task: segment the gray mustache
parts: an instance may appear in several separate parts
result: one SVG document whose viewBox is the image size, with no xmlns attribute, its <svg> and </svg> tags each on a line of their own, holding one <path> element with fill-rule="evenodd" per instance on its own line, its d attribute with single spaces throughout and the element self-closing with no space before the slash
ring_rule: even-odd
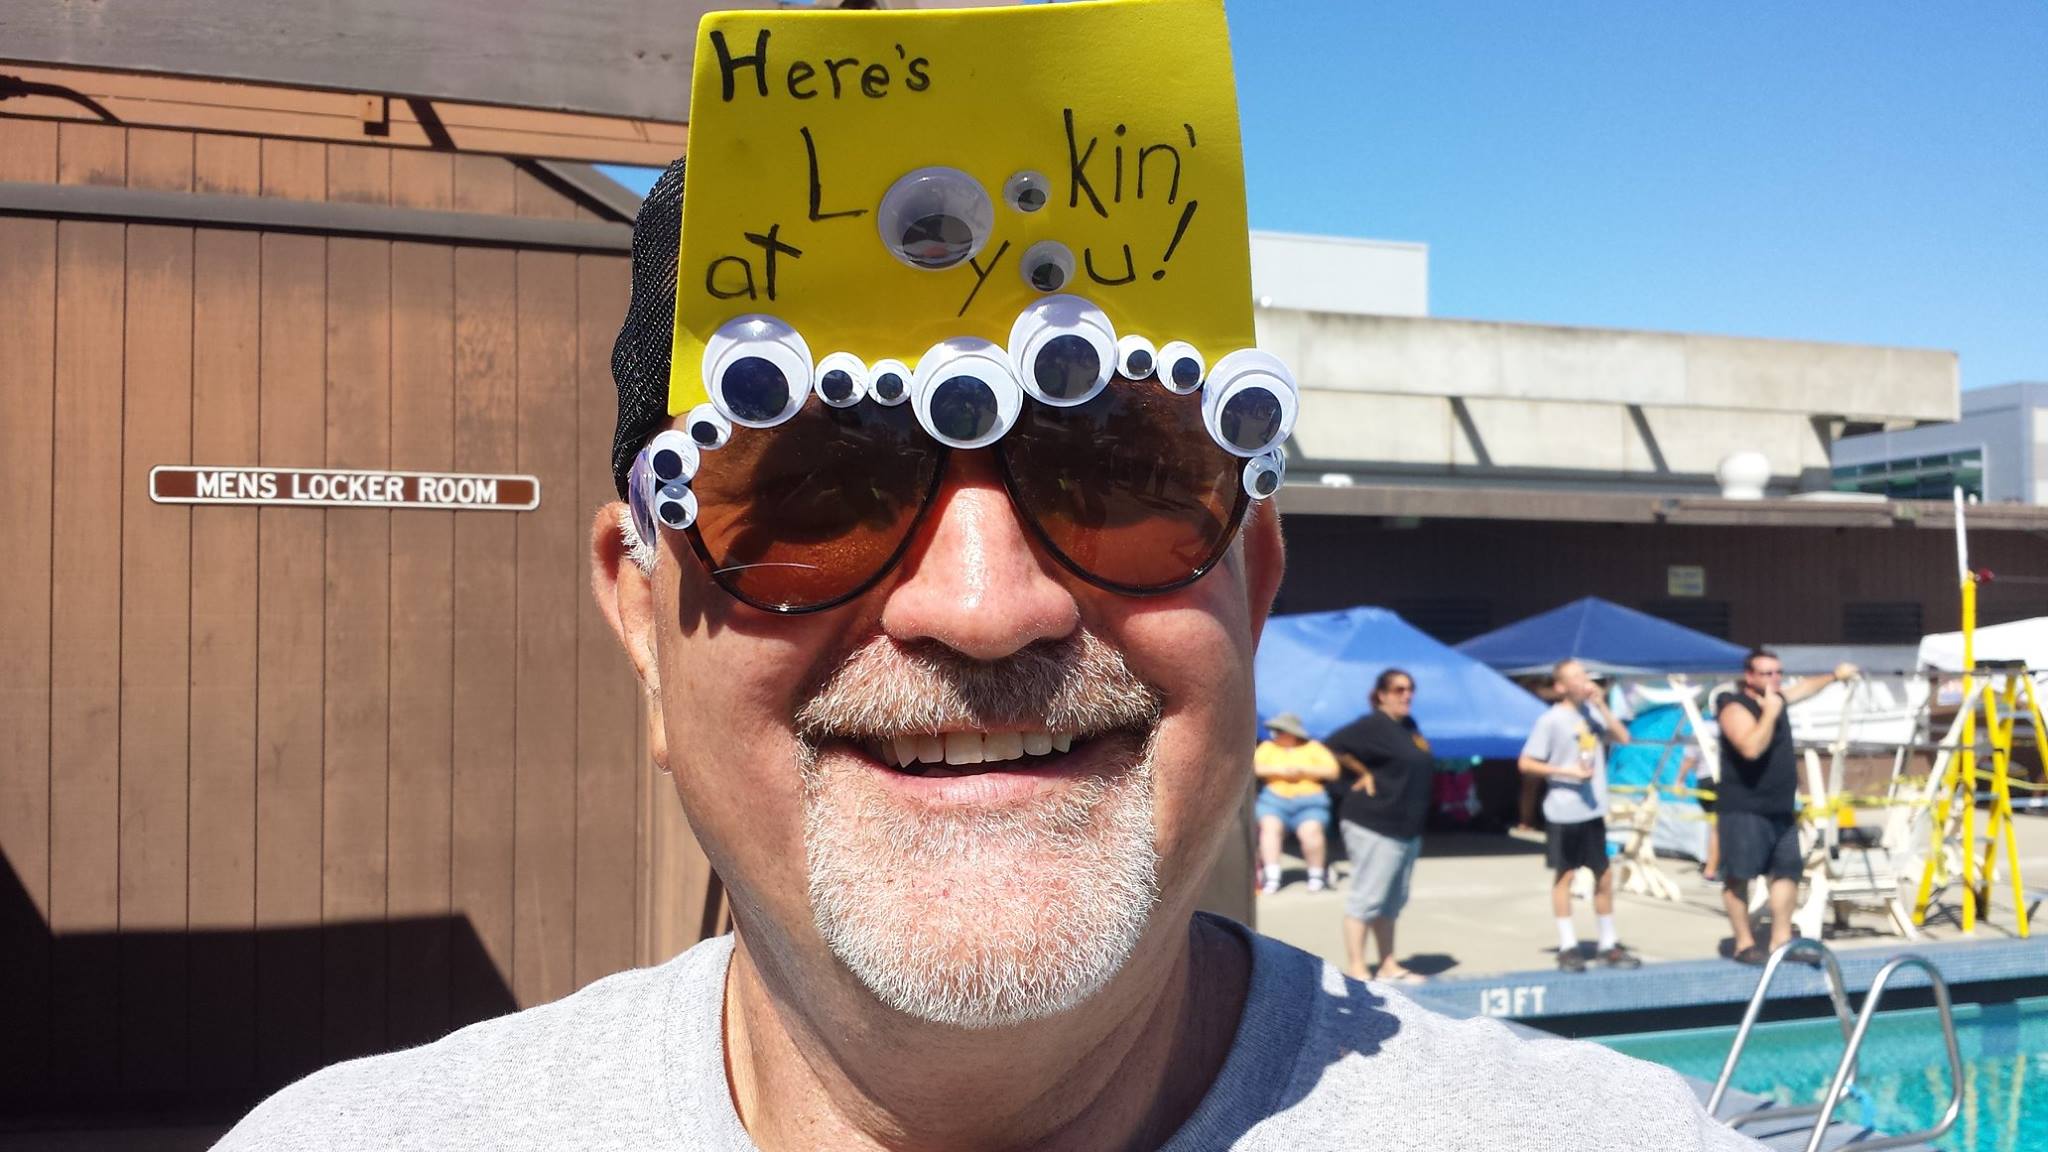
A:
<svg viewBox="0 0 2048 1152">
<path fill-rule="evenodd" d="M 1124 728 L 1151 727 L 1161 714 L 1161 696 L 1132 672 L 1119 650 L 1083 628 L 1059 640 L 1040 642 L 998 661 L 974 661 L 934 641 L 903 643 L 881 635 L 863 644 L 835 669 L 795 717 L 799 737 L 813 744 L 829 738 L 869 738 L 952 730 L 1039 727 L 1086 736 Z"/>
</svg>

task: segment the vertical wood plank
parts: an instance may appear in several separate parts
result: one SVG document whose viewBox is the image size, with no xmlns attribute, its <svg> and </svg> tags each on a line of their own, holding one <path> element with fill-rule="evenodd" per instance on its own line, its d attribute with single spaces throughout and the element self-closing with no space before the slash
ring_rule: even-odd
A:
<svg viewBox="0 0 2048 1152">
<path fill-rule="evenodd" d="M 498 157 L 464 153 L 453 156 L 452 208 L 457 211 L 504 215 L 513 214 L 517 202 L 511 162 Z"/>
<path fill-rule="evenodd" d="M 128 228 L 121 514 L 120 809 L 121 1044 L 122 1088 L 138 1100 L 173 1098 L 184 1089 L 187 1052 L 187 873 L 190 512 L 185 507 L 155 504 L 147 494 L 152 466 L 190 463 L 193 230 L 137 224 Z M 130 172 L 164 184 L 191 180 L 189 139 L 183 152 L 171 147 L 131 156 Z"/>
<path fill-rule="evenodd" d="M 378 1051 L 384 1043 L 389 697 L 390 511 L 365 508 L 338 508 L 327 511 L 325 602 L 325 719 L 322 914 L 325 940 L 324 1059 L 333 1061 Z M 390 242 L 337 238 L 328 241 L 326 463 L 341 468 L 384 468 L 390 459 Z M 341 186 L 357 196 L 389 179 L 383 150 L 350 149 L 329 159 L 330 192 Z"/>
<path fill-rule="evenodd" d="M 637 680 L 591 595 L 576 596 L 576 864 L 574 981 L 577 986 L 633 965 L 635 955 L 637 798 L 636 769 Z M 628 301 L 628 262 L 615 257 L 577 257 L 577 424 L 574 510 L 579 537 L 574 552 L 581 564 L 588 561 L 580 533 L 588 531 L 593 512 L 617 500 L 610 464 L 610 444 L 618 400 L 609 370 L 612 342 Z"/>
<path fill-rule="evenodd" d="M 394 516 L 391 528 L 390 747 L 390 983 L 391 1043 L 419 1043 L 448 1027 L 451 738 L 454 513 L 419 510 Z M 433 245 L 397 244 L 393 246 L 392 459 L 395 468 L 445 471 L 453 466 L 453 249 Z"/>
<path fill-rule="evenodd" d="M 126 132 L 126 177 L 128 187 L 172 191 L 191 191 L 194 172 L 195 138 L 192 132 L 159 129 L 133 128 Z"/>
<path fill-rule="evenodd" d="M 48 1086 L 50 1030 L 50 806 L 52 462 L 58 226 L 52 221 L 4 217 L 0 223 L 0 349 L 0 497 L 0 635 L 0 761 L 0 855 L 20 895 L 0 905 L 0 956 L 9 956 L 10 986 L 0 998 L 0 1065 L 15 1071 L 0 1088 L 0 1099 L 11 1103 L 37 1098 Z M 0 160 L 0 173 L 25 179 L 30 164 Z M 50 127 L 47 171 L 54 176 L 54 126 Z M 0 158 L 23 145 L 0 136 Z M 0 876 L 0 892 L 11 881 Z"/>
<path fill-rule="evenodd" d="M 54 533 L 52 547 L 50 710 L 50 926 L 56 936 L 51 985 L 53 1087 L 62 1094 L 101 1091 L 118 1080 L 118 963 L 115 946 L 119 887 L 120 566 L 107 557 L 121 530 L 121 450 L 125 241 L 122 225 L 64 222 L 57 226 L 58 258 L 54 421 L 53 522 L 67 529 Z"/>
<path fill-rule="evenodd" d="M 517 256 L 518 470 L 540 477 L 544 496 L 538 509 L 517 515 L 517 630 L 515 929 L 514 993 L 522 1006 L 554 1000 L 574 989 L 576 817 L 576 621 L 588 585 L 578 560 L 583 553 L 575 498 L 577 469 L 576 257 L 568 253 L 520 252 Z"/>
<path fill-rule="evenodd" d="M 0 180 L 19 182 L 53 183 L 57 181 L 58 125 L 54 122 L 33 121 L 0 117 Z"/>
<path fill-rule="evenodd" d="M 524 163 L 514 163 L 515 212 L 522 217 L 572 219 L 576 217 L 576 204 L 540 178 Z"/>
<path fill-rule="evenodd" d="M 303 200 L 324 200 L 326 196 L 326 146 L 316 142 L 264 138 L 260 142 L 261 168 L 260 195 Z"/>
<path fill-rule="evenodd" d="M 327 197 L 330 201 L 375 204 L 389 204 L 391 200 L 392 165 L 392 149 L 382 147 L 331 144 L 326 146 L 326 160 L 328 176 Z"/>
<path fill-rule="evenodd" d="M 514 516 L 473 514 L 454 518 L 453 611 L 451 897 L 456 912 L 465 917 L 480 949 L 459 949 L 451 960 L 451 1023 L 459 1025 L 503 1009 L 513 972 L 514 720 L 516 694 L 514 630 L 506 624 L 516 618 L 516 525 Z M 512 252 L 459 248 L 455 255 L 455 468 L 466 471 L 509 472 L 517 465 L 516 311 L 515 262 Z M 455 159 L 454 200 L 459 211 L 507 211 L 513 201 L 509 167 L 492 157 L 460 156 Z"/>
<path fill-rule="evenodd" d="M 423 1044 L 449 1028 L 450 934 L 450 810 L 454 512 L 417 510 L 393 517 L 391 527 L 389 906 L 387 1043 L 392 1046 Z M 392 247 L 391 460 L 396 469 L 435 471 L 453 468 L 454 412 L 454 248 L 398 242 Z M 447 154 L 399 152 L 392 156 L 392 201 L 402 206 L 445 209 L 452 201 L 453 166 Z"/>
<path fill-rule="evenodd" d="M 255 1083 L 255 918 L 258 556 L 258 508 L 220 506 L 192 508 L 190 713 L 191 729 L 189 886 L 191 1065 L 193 1091 L 205 1098 L 238 1099 Z M 244 465 L 260 458 L 259 426 L 260 238 L 253 232 L 201 229 L 194 234 L 192 459 L 202 465 Z M 256 140 L 234 149 L 210 149 L 213 136 L 199 138 L 194 186 L 229 192 L 252 192 L 260 183 Z"/>
<path fill-rule="evenodd" d="M 391 203 L 397 206 L 447 210 L 453 207 L 454 164 L 452 154 L 432 151 L 393 150 L 390 162 Z"/>
<path fill-rule="evenodd" d="M 261 153 L 262 141 L 256 138 L 203 134 L 197 136 L 194 143 L 194 192 L 237 195 L 257 195 L 262 187 Z"/>
<path fill-rule="evenodd" d="M 122 186 L 126 183 L 126 129 L 109 125 L 67 122 L 58 126 L 57 179 L 64 184 Z"/>
<path fill-rule="evenodd" d="M 267 1084 L 293 1079 L 319 1065 L 322 1039 L 322 852 L 324 651 L 324 513 L 314 509 L 262 508 L 258 520 L 257 859 L 256 863 L 258 1076 Z M 325 457 L 325 239 L 271 234 L 261 238 L 259 462 L 279 466 L 304 466 Z M 323 147 L 264 139 L 261 154 L 263 194 L 312 200 L 325 196 Z"/>
</svg>

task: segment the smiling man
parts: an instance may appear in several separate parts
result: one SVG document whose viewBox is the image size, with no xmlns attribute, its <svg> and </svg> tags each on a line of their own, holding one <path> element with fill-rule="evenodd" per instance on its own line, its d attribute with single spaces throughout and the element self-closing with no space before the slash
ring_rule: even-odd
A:
<svg viewBox="0 0 2048 1152">
<path fill-rule="evenodd" d="M 679 162 L 658 183 L 634 228 L 634 299 L 614 359 L 621 408 L 613 456 L 623 501 L 596 514 L 593 589 L 649 696 L 650 744 L 730 896 L 736 929 L 657 968 L 612 975 L 559 1002 L 468 1028 L 430 1046 L 330 1068 L 280 1093 L 227 1137 L 227 1149 L 923 1149 L 1720 1148 L 1746 1144 L 1706 1118 L 1676 1075 L 1584 1044 L 1521 1041 L 1495 1021 L 1452 1022 L 1233 923 L 1195 912 L 1199 890 L 1238 811 L 1255 730 L 1251 656 L 1283 570 L 1279 524 L 1269 502 L 1298 398 L 1286 368 L 1253 347 L 1235 115 L 1221 7 L 1215 0 L 1121 0 L 965 13 L 731 14 L 707 19 L 695 93 L 689 204 Z M 1123 279 L 1091 264 L 1106 248 L 1072 124 L 1082 96 L 1119 138 L 1186 141 L 1175 161 L 1133 149 L 1128 190 L 1094 170 L 1132 229 L 1164 221 L 1173 274 Z M 924 81 L 895 110 L 820 110 L 771 84 L 819 59 L 894 59 L 901 46 Z M 747 294 L 729 242 L 742 232 L 778 267 L 776 290 Z M 1119 77 L 1097 92 L 1059 91 L 1063 73 Z M 1131 43 L 1149 45 L 1148 70 L 1117 62 Z"/>
</svg>

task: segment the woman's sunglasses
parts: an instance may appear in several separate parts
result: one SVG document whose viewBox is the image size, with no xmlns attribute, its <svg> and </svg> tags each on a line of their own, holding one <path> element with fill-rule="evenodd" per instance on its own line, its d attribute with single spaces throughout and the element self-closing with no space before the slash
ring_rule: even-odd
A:
<svg viewBox="0 0 2048 1152">
<path fill-rule="evenodd" d="M 719 586 L 746 605 L 784 614 L 832 608 L 870 589 L 898 563 L 941 487 L 949 449 L 924 432 L 910 406 L 863 403 L 841 408 L 810 400 L 791 418 L 767 431 L 736 429 L 730 443 L 705 455 L 693 479 L 697 518 L 685 531 L 692 548 Z M 1201 398 L 1118 377 L 1085 404 L 1057 408 L 1027 400 L 1013 427 L 989 449 L 1019 518 L 1051 556 L 1079 577 L 1109 591 L 1134 595 L 1163 594 L 1199 579 L 1224 555 L 1251 501 L 1244 482 L 1245 461 L 1222 448 L 1205 428 Z"/>
</svg>

